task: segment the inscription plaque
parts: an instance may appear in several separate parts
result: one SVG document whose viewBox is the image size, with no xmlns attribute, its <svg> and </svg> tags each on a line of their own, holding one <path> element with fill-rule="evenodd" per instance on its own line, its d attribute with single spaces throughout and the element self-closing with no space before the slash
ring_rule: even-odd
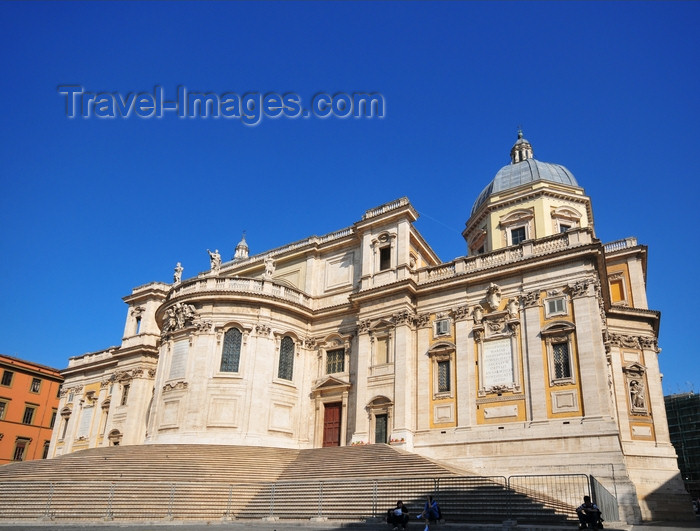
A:
<svg viewBox="0 0 700 531">
<path fill-rule="evenodd" d="M 483 387 L 487 389 L 496 386 L 510 386 L 514 383 L 511 339 L 503 339 L 485 342 L 483 345 Z"/>
</svg>

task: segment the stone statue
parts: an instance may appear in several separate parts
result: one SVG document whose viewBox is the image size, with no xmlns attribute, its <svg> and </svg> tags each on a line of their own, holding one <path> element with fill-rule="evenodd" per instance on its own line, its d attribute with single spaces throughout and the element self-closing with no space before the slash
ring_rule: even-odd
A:
<svg viewBox="0 0 700 531">
<path fill-rule="evenodd" d="M 184 269 L 181 265 L 181 263 L 177 261 L 177 265 L 174 269 L 173 280 L 175 284 L 182 282 L 181 281 L 182 273 Z"/>
<path fill-rule="evenodd" d="M 481 324 L 483 317 L 483 311 L 481 307 L 482 306 L 476 306 L 473 311 L 473 319 L 475 324 Z"/>
<path fill-rule="evenodd" d="M 501 300 L 501 294 L 499 286 L 491 282 L 487 290 L 487 295 L 486 300 L 489 307 L 492 311 L 497 310 L 500 304 Z"/>
<path fill-rule="evenodd" d="M 263 279 L 267 280 L 271 279 L 274 273 L 275 269 L 275 261 L 271 256 L 267 256 L 264 261 L 265 271 L 263 275 Z"/>
<path fill-rule="evenodd" d="M 210 259 L 210 266 L 212 271 L 218 272 L 220 268 L 221 264 L 221 257 L 217 248 L 213 253 L 208 249 L 207 249 Z"/>
<path fill-rule="evenodd" d="M 645 390 L 643 385 L 637 380 L 632 380 L 630 383 L 630 396 L 631 404 L 634 409 L 645 409 Z"/>
</svg>

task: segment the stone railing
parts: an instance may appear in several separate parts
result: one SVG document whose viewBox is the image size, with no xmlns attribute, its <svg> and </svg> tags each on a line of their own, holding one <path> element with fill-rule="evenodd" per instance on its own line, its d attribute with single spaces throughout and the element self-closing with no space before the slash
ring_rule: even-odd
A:
<svg viewBox="0 0 700 531">
<path fill-rule="evenodd" d="M 403 197 L 394 201 L 387 203 L 366 211 L 362 218 L 363 221 L 372 218 L 401 207 L 410 204 L 407 197 Z"/>
<path fill-rule="evenodd" d="M 272 281 L 247 278 L 231 278 L 210 277 L 201 278 L 186 282 L 173 289 L 168 296 L 168 301 L 177 297 L 207 292 L 252 294 L 268 296 L 297 304 L 309 309 L 312 307 L 312 299 L 304 293 L 293 288 L 277 284 Z"/>
<path fill-rule="evenodd" d="M 637 238 L 635 237 L 629 237 L 624 239 L 618 240 L 605 244 L 604 247 L 606 253 L 610 253 L 616 251 L 633 247 L 638 245 Z"/>
<path fill-rule="evenodd" d="M 459 258 L 449 263 L 417 271 L 419 285 L 441 279 L 449 278 L 519 261 L 528 258 L 544 255 L 561 250 L 581 246 L 592 242 L 592 233 L 587 229 L 577 229 L 538 240 L 527 241 L 516 247 L 508 248 L 477 256 Z"/>
</svg>

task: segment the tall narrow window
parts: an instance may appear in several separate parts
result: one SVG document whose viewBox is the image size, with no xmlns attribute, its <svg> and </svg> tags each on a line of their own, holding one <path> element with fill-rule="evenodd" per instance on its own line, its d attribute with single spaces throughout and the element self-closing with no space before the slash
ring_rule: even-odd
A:
<svg viewBox="0 0 700 531">
<path fill-rule="evenodd" d="M 5 386 L 9 386 L 12 384 L 13 374 L 15 374 L 11 371 L 5 370 L 3 373 L 2 379 L 1 381 L 1 385 Z"/>
<path fill-rule="evenodd" d="M 136 335 L 140 334 L 141 324 L 141 316 L 137 316 L 139 317 L 136 317 Z"/>
<path fill-rule="evenodd" d="M 292 381 L 293 377 L 294 349 L 294 343 L 291 337 L 286 336 L 281 340 L 278 373 L 278 378 L 286 380 Z"/>
<path fill-rule="evenodd" d="M 31 425 L 34 417 L 35 409 L 37 409 L 33 406 L 26 406 L 22 421 L 22 423 L 27 425 Z"/>
<path fill-rule="evenodd" d="M 552 346 L 553 355 L 554 375 L 555 379 L 570 378 L 571 376 L 571 367 L 568 343 L 563 342 L 561 343 L 553 343 Z"/>
<path fill-rule="evenodd" d="M 0 400 L 0 420 L 3 420 L 5 416 L 8 402 L 4 401 L 5 400 Z"/>
<path fill-rule="evenodd" d="M 13 455 L 13 461 L 23 461 L 26 457 L 26 449 L 29 444 L 30 440 L 25 438 L 18 438 L 15 443 L 15 447 Z"/>
<path fill-rule="evenodd" d="M 380 248 L 380 271 L 388 270 L 391 266 L 391 250 L 390 246 Z"/>
<path fill-rule="evenodd" d="M 35 393 L 40 393 L 41 381 L 39 378 L 33 378 L 32 381 L 30 388 L 30 392 Z"/>
<path fill-rule="evenodd" d="M 389 363 L 389 336 L 381 337 L 376 339 L 375 363 L 373 364 L 378 365 L 385 364 Z"/>
<path fill-rule="evenodd" d="M 130 384 L 124 384 L 123 387 L 122 395 L 120 405 L 123 406 L 127 404 L 128 397 L 130 389 Z"/>
<path fill-rule="evenodd" d="M 52 428 L 54 427 L 56 418 L 57 416 L 57 410 L 53 409 L 49 427 Z"/>
<path fill-rule="evenodd" d="M 224 333 L 224 338 L 221 361 L 220 368 L 220 372 L 233 372 L 235 373 L 239 371 L 239 367 L 242 337 L 242 333 L 237 328 L 233 328 Z"/>
<path fill-rule="evenodd" d="M 335 349 L 327 352 L 326 357 L 326 373 L 328 374 L 339 373 L 344 372 L 344 367 L 345 349 Z"/>
<path fill-rule="evenodd" d="M 50 441 L 45 441 L 44 444 L 43 448 L 43 452 L 42 459 L 46 459 L 48 456 L 49 451 Z"/>
<path fill-rule="evenodd" d="M 438 377 L 438 392 L 450 392 L 450 360 L 445 360 L 443 361 L 438 361 L 437 365 Z"/>
</svg>

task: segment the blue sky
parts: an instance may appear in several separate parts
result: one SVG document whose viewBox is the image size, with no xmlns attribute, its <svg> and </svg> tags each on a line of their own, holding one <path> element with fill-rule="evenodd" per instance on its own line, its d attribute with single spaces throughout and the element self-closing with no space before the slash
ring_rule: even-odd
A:
<svg viewBox="0 0 700 531">
<path fill-rule="evenodd" d="M 694 314 L 698 298 L 696 224 L 700 76 L 698 66 L 700 3 L 510 2 L 478 3 L 357 3 L 13 2 L 0 3 L 0 65 L 2 69 L 0 241 L 0 352 L 63 369 L 71 356 L 120 344 L 127 307 L 121 300 L 135 286 L 152 281 L 171 281 L 175 262 L 183 262 L 185 279 L 209 268 L 206 248 L 217 249 L 229 260 L 244 229 L 252 253 L 349 226 L 367 209 L 406 195 L 422 215 L 416 225 L 444 262 L 467 253 L 461 233 L 475 197 L 508 159 L 519 124 L 533 145 L 536 159 L 566 165 L 592 198 L 597 237 L 606 242 L 634 235 L 649 248 L 648 283 L 649 307 L 662 311 L 660 360 L 666 394 L 700 388 Z M 92 92 L 151 92 L 157 84 L 173 99 L 180 84 L 195 92 L 298 93 L 306 103 L 317 93 L 379 92 L 386 98 L 384 119 L 266 119 L 252 128 L 236 120 L 160 118 L 68 119 L 58 85 L 77 84 Z"/>
</svg>

